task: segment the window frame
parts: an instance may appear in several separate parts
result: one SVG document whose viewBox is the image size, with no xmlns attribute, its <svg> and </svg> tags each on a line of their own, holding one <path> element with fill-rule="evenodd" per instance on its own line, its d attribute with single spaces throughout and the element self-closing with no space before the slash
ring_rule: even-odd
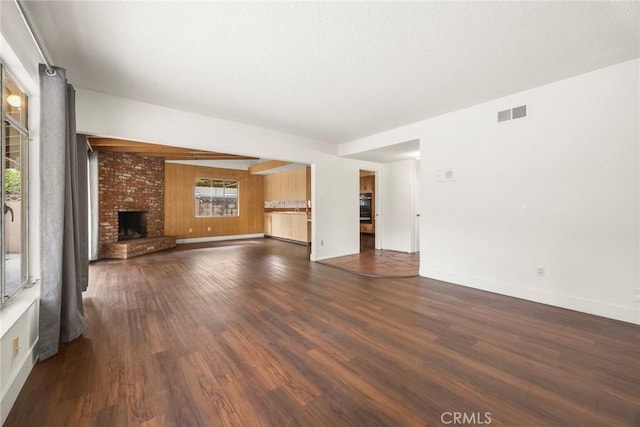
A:
<svg viewBox="0 0 640 427">
<path fill-rule="evenodd" d="M 3 184 L 0 189 L 0 207 L 4 209 L 6 197 L 6 191 L 4 183 L 5 174 L 7 126 L 11 127 L 17 131 L 23 139 L 20 143 L 20 184 L 21 210 L 20 215 L 21 227 L 20 231 L 21 235 L 20 283 L 8 293 L 6 289 L 6 257 L 5 218 L 3 214 L 0 220 L 0 266 L 0 305 L 7 302 L 26 286 L 29 281 L 29 214 L 29 145 L 30 137 L 28 128 L 30 119 L 30 95 L 24 90 L 19 82 L 8 70 L 4 63 L 0 62 L 0 93 L 2 97 L 0 107 L 0 117 L 2 124 L 0 135 L 2 142 L 0 149 L 2 160 L 0 167 L 0 174 Z M 26 105 L 27 113 L 24 125 L 17 120 L 6 111 L 6 83 L 7 75 L 26 98 Z"/>
<path fill-rule="evenodd" d="M 236 218 L 240 216 L 240 183 L 238 179 L 224 178 L 196 177 L 194 187 L 194 214 L 196 218 Z M 203 203 L 203 199 L 208 197 L 200 195 L 198 188 L 222 188 L 222 195 L 217 196 L 213 194 L 209 197 L 210 201 L 209 213 L 201 213 L 202 211 L 200 204 Z M 214 211 L 214 204 L 213 199 L 220 199 L 224 200 L 223 205 L 228 200 L 235 200 L 235 208 L 223 207 L 227 210 L 232 209 L 235 213 L 228 213 L 216 214 Z M 209 181 L 209 186 L 197 185 L 204 181 Z M 234 188 L 235 192 L 226 193 L 229 188 Z M 215 183 L 221 183 L 221 187 L 217 187 Z"/>
</svg>

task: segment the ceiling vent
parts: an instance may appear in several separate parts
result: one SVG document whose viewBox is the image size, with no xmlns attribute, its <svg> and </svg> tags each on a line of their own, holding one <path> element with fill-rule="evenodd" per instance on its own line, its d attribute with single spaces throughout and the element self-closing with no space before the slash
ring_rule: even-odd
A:
<svg viewBox="0 0 640 427">
<path fill-rule="evenodd" d="M 525 105 L 520 106 L 498 112 L 498 122 L 502 122 L 520 118 L 527 117 L 527 106 Z"/>
</svg>

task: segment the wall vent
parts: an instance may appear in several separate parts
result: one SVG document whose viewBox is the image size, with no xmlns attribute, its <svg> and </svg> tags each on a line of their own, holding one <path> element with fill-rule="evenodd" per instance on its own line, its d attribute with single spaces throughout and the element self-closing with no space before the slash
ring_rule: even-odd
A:
<svg viewBox="0 0 640 427">
<path fill-rule="evenodd" d="M 520 106 L 498 112 L 498 122 L 502 122 L 520 118 L 527 117 L 527 106 L 525 105 Z"/>
<path fill-rule="evenodd" d="M 527 106 L 525 105 L 521 105 L 523 106 L 516 107 L 512 109 L 512 119 L 523 118 L 521 117 L 526 117 L 527 113 Z"/>
<path fill-rule="evenodd" d="M 501 111 L 498 112 L 498 122 L 501 122 L 511 120 L 511 110 L 509 109 Z"/>
</svg>

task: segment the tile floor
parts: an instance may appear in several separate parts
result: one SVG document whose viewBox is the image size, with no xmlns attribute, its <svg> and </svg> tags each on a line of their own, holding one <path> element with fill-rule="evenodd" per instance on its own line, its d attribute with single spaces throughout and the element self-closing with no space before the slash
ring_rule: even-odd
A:
<svg viewBox="0 0 640 427">
<path fill-rule="evenodd" d="M 374 249 L 374 239 L 373 235 L 369 235 L 361 234 L 361 252 L 357 254 L 323 260 L 320 263 L 338 268 L 355 273 L 371 277 L 391 277 L 395 278 L 404 277 L 413 277 L 418 275 L 419 265 L 419 254 L 415 253 L 411 254 L 393 251 Z"/>
</svg>

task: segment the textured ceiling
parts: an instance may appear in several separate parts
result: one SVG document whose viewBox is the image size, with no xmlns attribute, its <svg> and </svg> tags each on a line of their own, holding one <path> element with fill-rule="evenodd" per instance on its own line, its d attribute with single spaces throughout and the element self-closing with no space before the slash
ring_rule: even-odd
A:
<svg viewBox="0 0 640 427">
<path fill-rule="evenodd" d="M 111 2 L 80 1 L 76 2 L 29 2 L 25 5 L 55 64 L 66 68 L 70 81 L 78 87 L 337 143 L 344 142 L 640 56 L 640 3 L 594 2 L 498 2 L 494 3 L 404 2 Z"/>
</svg>

